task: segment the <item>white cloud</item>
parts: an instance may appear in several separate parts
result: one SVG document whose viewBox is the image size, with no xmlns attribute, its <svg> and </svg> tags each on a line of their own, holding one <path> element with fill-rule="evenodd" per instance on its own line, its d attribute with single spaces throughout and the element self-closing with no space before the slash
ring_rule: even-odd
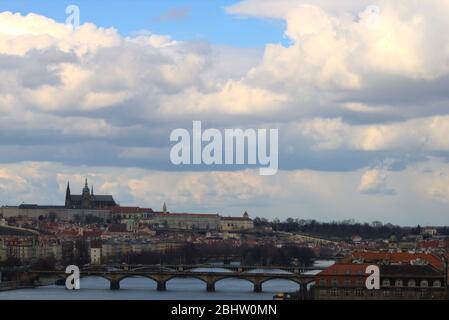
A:
<svg viewBox="0 0 449 320">
<path fill-rule="evenodd" d="M 372 151 L 392 150 L 413 151 L 425 150 L 432 151 L 449 151 L 449 142 L 446 138 L 449 133 L 449 116 L 435 116 L 437 117 L 419 118 L 397 123 L 373 125 L 351 125 L 343 122 L 341 118 L 325 119 L 319 118 L 298 124 L 299 131 L 304 135 L 312 139 L 314 143 L 315 148 L 324 150 L 347 149 L 353 150 Z"/>
<path fill-rule="evenodd" d="M 377 169 L 373 169 L 367 171 L 363 173 L 360 183 L 358 187 L 358 192 L 365 194 L 377 194 L 390 195 L 394 194 L 394 190 L 387 187 L 387 174 L 381 170 Z"/>
</svg>

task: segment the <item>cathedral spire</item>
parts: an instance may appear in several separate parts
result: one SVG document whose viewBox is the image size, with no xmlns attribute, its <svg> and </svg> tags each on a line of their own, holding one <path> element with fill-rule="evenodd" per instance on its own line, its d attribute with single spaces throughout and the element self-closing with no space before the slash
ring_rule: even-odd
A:
<svg viewBox="0 0 449 320">
<path fill-rule="evenodd" d="M 65 205 L 66 207 L 70 206 L 71 196 L 69 181 L 68 180 L 67 186 L 65 200 Z"/>
<path fill-rule="evenodd" d="M 90 190 L 88 186 L 87 176 L 85 179 L 85 185 L 82 191 L 82 194 L 85 196 L 89 196 L 90 194 Z"/>
<path fill-rule="evenodd" d="M 163 212 L 164 214 L 167 213 L 167 206 L 165 202 L 164 201 L 163 208 Z"/>
<path fill-rule="evenodd" d="M 91 194 L 93 197 L 94 193 L 94 189 L 92 184 L 91 189 Z"/>
<path fill-rule="evenodd" d="M 69 182 L 68 180 L 66 191 L 66 200 L 70 199 L 70 187 Z"/>
</svg>

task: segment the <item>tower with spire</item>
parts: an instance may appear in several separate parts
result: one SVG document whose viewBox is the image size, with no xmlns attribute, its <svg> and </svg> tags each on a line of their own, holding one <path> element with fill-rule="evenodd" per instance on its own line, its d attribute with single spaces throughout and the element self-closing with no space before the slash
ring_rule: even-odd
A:
<svg viewBox="0 0 449 320">
<path fill-rule="evenodd" d="M 71 199 L 70 186 L 69 181 L 67 184 L 65 200 L 65 206 L 68 207 L 70 206 Z"/>
<path fill-rule="evenodd" d="M 94 195 L 94 190 L 93 185 L 89 189 L 88 180 L 86 176 L 82 193 L 77 195 L 71 194 L 69 181 L 67 185 L 65 204 L 65 208 L 78 209 L 94 209 L 109 208 L 117 206 L 117 204 L 114 199 L 112 195 Z"/>
<path fill-rule="evenodd" d="M 91 194 L 88 185 L 87 176 L 85 180 L 85 185 L 82 191 L 82 207 L 85 208 L 90 208 L 92 207 Z"/>
</svg>

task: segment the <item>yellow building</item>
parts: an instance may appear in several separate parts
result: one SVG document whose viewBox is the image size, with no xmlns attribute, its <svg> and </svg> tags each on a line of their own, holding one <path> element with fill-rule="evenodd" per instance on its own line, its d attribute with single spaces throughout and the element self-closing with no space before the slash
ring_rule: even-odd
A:
<svg viewBox="0 0 449 320">
<path fill-rule="evenodd" d="M 221 231 L 245 231 L 250 230 L 254 228 L 254 224 L 252 219 L 250 219 L 248 214 L 246 211 L 243 216 L 244 217 L 221 217 L 220 222 Z"/>
</svg>

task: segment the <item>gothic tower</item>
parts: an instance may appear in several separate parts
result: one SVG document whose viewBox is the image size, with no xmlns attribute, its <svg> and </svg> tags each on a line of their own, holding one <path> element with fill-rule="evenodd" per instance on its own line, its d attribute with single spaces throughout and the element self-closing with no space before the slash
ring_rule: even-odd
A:
<svg viewBox="0 0 449 320">
<path fill-rule="evenodd" d="M 91 201 L 90 189 L 88 187 L 87 176 L 85 180 L 85 185 L 82 191 L 82 197 L 81 195 L 82 201 L 82 207 L 85 208 L 90 208 L 92 204 Z"/>
<path fill-rule="evenodd" d="M 66 194 L 65 201 L 65 205 L 66 207 L 70 206 L 71 196 L 70 189 L 69 180 L 67 184 Z"/>
</svg>

